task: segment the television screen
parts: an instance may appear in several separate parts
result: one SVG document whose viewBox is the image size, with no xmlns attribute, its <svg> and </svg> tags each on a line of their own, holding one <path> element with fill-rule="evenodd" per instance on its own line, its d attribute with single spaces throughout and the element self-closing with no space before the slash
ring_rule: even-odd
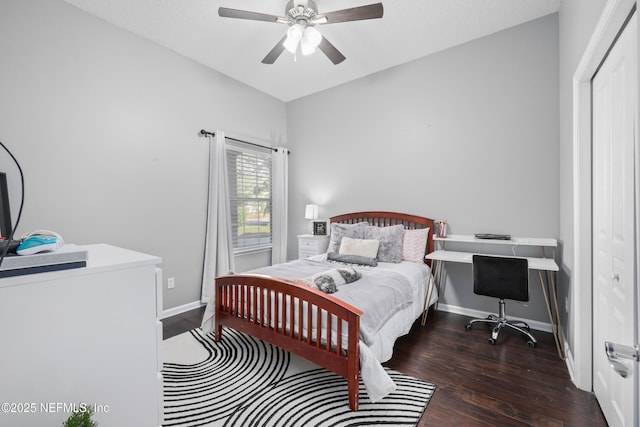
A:
<svg viewBox="0 0 640 427">
<path fill-rule="evenodd" d="M 3 239 L 7 239 L 11 235 L 12 227 L 10 207 L 6 173 L 0 171 L 0 235 Z"/>
</svg>

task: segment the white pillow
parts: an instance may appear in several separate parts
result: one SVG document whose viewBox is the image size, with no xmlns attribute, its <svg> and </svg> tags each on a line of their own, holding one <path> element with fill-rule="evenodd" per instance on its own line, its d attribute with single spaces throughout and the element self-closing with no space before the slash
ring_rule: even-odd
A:
<svg viewBox="0 0 640 427">
<path fill-rule="evenodd" d="M 376 258 L 380 242 L 374 239 L 355 239 L 348 237 L 343 237 L 339 249 L 339 254 L 344 255 L 356 255 L 371 258 Z"/>
</svg>

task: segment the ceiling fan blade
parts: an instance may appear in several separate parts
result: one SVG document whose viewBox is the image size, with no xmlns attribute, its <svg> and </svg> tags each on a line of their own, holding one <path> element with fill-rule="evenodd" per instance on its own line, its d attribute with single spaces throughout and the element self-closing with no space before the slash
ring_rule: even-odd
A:
<svg viewBox="0 0 640 427">
<path fill-rule="evenodd" d="M 336 65 L 344 61 L 346 58 L 340 51 L 323 36 L 323 37 L 318 47 L 333 63 L 335 65 Z"/>
<path fill-rule="evenodd" d="M 273 15 L 260 13 L 256 12 L 233 9 L 223 7 L 219 7 L 218 12 L 220 17 L 253 20 L 259 21 L 274 22 L 280 22 L 280 17 Z"/>
<path fill-rule="evenodd" d="M 382 3 L 377 3 L 368 5 L 335 11 L 326 13 L 322 13 L 319 17 L 325 17 L 327 20 L 326 24 L 352 21 L 372 19 L 382 18 L 384 10 Z"/>
<path fill-rule="evenodd" d="M 264 58 L 261 62 L 265 64 L 273 64 L 282 53 L 283 52 L 285 48 L 283 44 L 285 40 L 287 37 L 286 33 L 285 35 L 273 48 Z"/>
</svg>

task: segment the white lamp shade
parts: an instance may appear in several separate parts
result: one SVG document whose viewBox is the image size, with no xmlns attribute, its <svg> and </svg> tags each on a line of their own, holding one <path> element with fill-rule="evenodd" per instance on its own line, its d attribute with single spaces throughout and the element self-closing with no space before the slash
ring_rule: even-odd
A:
<svg viewBox="0 0 640 427">
<path fill-rule="evenodd" d="M 304 33 L 304 29 L 302 25 L 298 24 L 294 24 L 288 29 L 287 33 L 287 37 L 294 40 L 295 41 L 300 41 Z"/>
<path fill-rule="evenodd" d="M 304 40 L 314 47 L 318 46 L 322 40 L 322 35 L 316 28 L 312 27 L 307 27 L 304 32 L 304 36 L 303 40 Z"/>
<path fill-rule="evenodd" d="M 303 36 L 304 32 L 304 28 L 299 24 L 294 24 L 288 29 L 287 33 L 287 37 L 283 44 L 283 45 L 290 53 L 294 54 L 296 51 L 299 43 Z"/>
<path fill-rule="evenodd" d="M 309 55 L 315 52 L 316 48 L 305 38 L 303 38 L 300 43 L 301 53 L 304 55 Z"/>
<path fill-rule="evenodd" d="M 305 207 L 305 219 L 312 220 L 318 219 L 318 206 L 313 204 L 307 204 Z"/>
<path fill-rule="evenodd" d="M 307 27 L 304 32 L 303 36 L 300 42 L 301 51 L 303 55 L 307 55 L 311 54 L 315 52 L 316 48 L 322 40 L 322 36 L 319 31 L 312 27 Z"/>
<path fill-rule="evenodd" d="M 288 51 L 293 54 L 295 54 L 298 45 L 298 41 L 296 41 L 291 38 L 287 38 L 283 43 L 283 45 L 286 49 Z"/>
</svg>

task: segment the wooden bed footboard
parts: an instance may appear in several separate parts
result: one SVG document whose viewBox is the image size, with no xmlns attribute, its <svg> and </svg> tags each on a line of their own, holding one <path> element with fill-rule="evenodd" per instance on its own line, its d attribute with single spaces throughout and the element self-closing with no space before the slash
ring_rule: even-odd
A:
<svg viewBox="0 0 640 427">
<path fill-rule="evenodd" d="M 332 296 L 312 288 L 286 280 L 260 275 L 236 274 L 216 278 L 215 340 L 220 341 L 222 337 L 222 326 L 227 326 L 270 343 L 306 359 L 336 373 L 347 379 L 350 410 L 357 411 L 359 395 L 359 327 L 362 311 Z M 346 343 L 342 339 L 346 332 L 348 337 Z"/>
</svg>

